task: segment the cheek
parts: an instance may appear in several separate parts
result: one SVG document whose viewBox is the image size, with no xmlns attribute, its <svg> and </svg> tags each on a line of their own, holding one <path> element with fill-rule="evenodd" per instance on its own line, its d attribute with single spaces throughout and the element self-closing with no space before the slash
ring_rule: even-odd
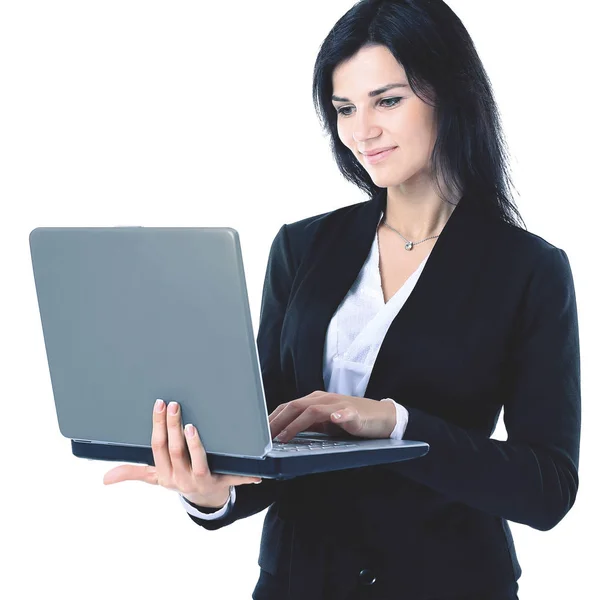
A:
<svg viewBox="0 0 600 600">
<path fill-rule="evenodd" d="M 337 126 L 337 132 L 339 137 L 343 144 L 353 150 L 354 143 L 353 139 L 352 130 L 342 121 L 338 121 Z"/>
</svg>

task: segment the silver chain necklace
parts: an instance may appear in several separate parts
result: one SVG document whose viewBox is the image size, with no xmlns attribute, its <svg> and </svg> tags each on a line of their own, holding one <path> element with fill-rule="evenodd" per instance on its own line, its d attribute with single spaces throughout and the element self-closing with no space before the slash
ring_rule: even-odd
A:
<svg viewBox="0 0 600 600">
<path fill-rule="evenodd" d="M 386 226 L 396 232 L 406 242 L 405 246 L 405 250 L 410 251 L 412 250 L 413 246 L 417 245 L 425 241 L 439 237 L 440 234 L 426 238 L 422 240 L 417 242 L 413 242 L 408 240 L 399 232 L 388 224 L 384 218 L 383 222 Z"/>
</svg>

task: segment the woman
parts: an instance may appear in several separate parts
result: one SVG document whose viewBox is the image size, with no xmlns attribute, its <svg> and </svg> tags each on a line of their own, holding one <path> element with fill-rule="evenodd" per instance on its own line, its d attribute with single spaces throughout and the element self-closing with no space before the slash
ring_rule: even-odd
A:
<svg viewBox="0 0 600 600">
<path fill-rule="evenodd" d="M 314 99 L 332 141 L 334 156 L 343 175 L 369 194 L 369 200 L 282 226 L 274 240 L 267 267 L 257 343 L 273 435 L 286 442 L 301 430 L 344 431 L 357 436 L 422 440 L 431 444 L 428 455 L 410 461 L 249 485 L 255 478 L 211 474 L 196 430 L 184 433 L 175 402 L 154 412 L 152 442 L 155 467 L 124 465 L 107 473 L 105 483 L 135 479 L 177 490 L 193 521 L 211 531 L 268 508 L 258 561 L 262 571 L 252 597 L 256 600 L 291 598 L 334 600 L 346 598 L 500 600 L 516 599 L 520 570 L 507 519 L 545 531 L 555 526 L 571 508 L 577 494 L 580 422 L 579 340 L 573 280 L 566 252 L 517 225 L 520 218 L 509 197 L 507 168 L 498 116 L 489 82 L 470 38 L 459 19 L 441 0 L 362 1 L 338 21 L 321 46 L 314 71 Z M 503 406 L 508 441 L 489 439 Z"/>
</svg>

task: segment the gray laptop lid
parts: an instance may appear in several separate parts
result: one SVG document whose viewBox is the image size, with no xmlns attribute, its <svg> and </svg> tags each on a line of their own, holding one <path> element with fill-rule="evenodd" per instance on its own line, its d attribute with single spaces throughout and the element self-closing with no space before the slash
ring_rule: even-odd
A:
<svg viewBox="0 0 600 600">
<path fill-rule="evenodd" d="M 149 227 L 68 228 L 40 227 L 30 233 L 30 249 L 44 338 L 60 432 L 67 438 L 133 446 L 151 446 L 152 408 L 157 398 L 180 402 L 183 424 L 194 423 L 208 452 L 238 456 L 262 456 L 272 448 L 256 344 L 252 326 L 239 237 L 233 228 L 173 228 Z"/>
</svg>

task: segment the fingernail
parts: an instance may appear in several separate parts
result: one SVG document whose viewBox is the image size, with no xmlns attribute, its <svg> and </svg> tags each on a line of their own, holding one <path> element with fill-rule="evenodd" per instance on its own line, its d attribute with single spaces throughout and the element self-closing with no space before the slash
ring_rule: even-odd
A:
<svg viewBox="0 0 600 600">
<path fill-rule="evenodd" d="M 189 424 L 188 423 L 185 427 L 185 433 L 188 438 L 191 438 L 194 434 L 193 425 Z"/>
<path fill-rule="evenodd" d="M 157 399 L 155 403 L 155 405 L 154 409 L 156 412 L 160 412 L 163 410 L 164 406 L 164 401 L 161 399 Z"/>
<path fill-rule="evenodd" d="M 178 408 L 178 403 L 176 402 L 170 402 L 168 408 L 168 410 L 169 414 L 173 415 L 177 414 Z"/>
<path fill-rule="evenodd" d="M 334 413 L 333 412 L 333 417 L 337 419 L 339 419 L 341 417 L 340 413 L 336 413 L 338 412 Z"/>
</svg>

